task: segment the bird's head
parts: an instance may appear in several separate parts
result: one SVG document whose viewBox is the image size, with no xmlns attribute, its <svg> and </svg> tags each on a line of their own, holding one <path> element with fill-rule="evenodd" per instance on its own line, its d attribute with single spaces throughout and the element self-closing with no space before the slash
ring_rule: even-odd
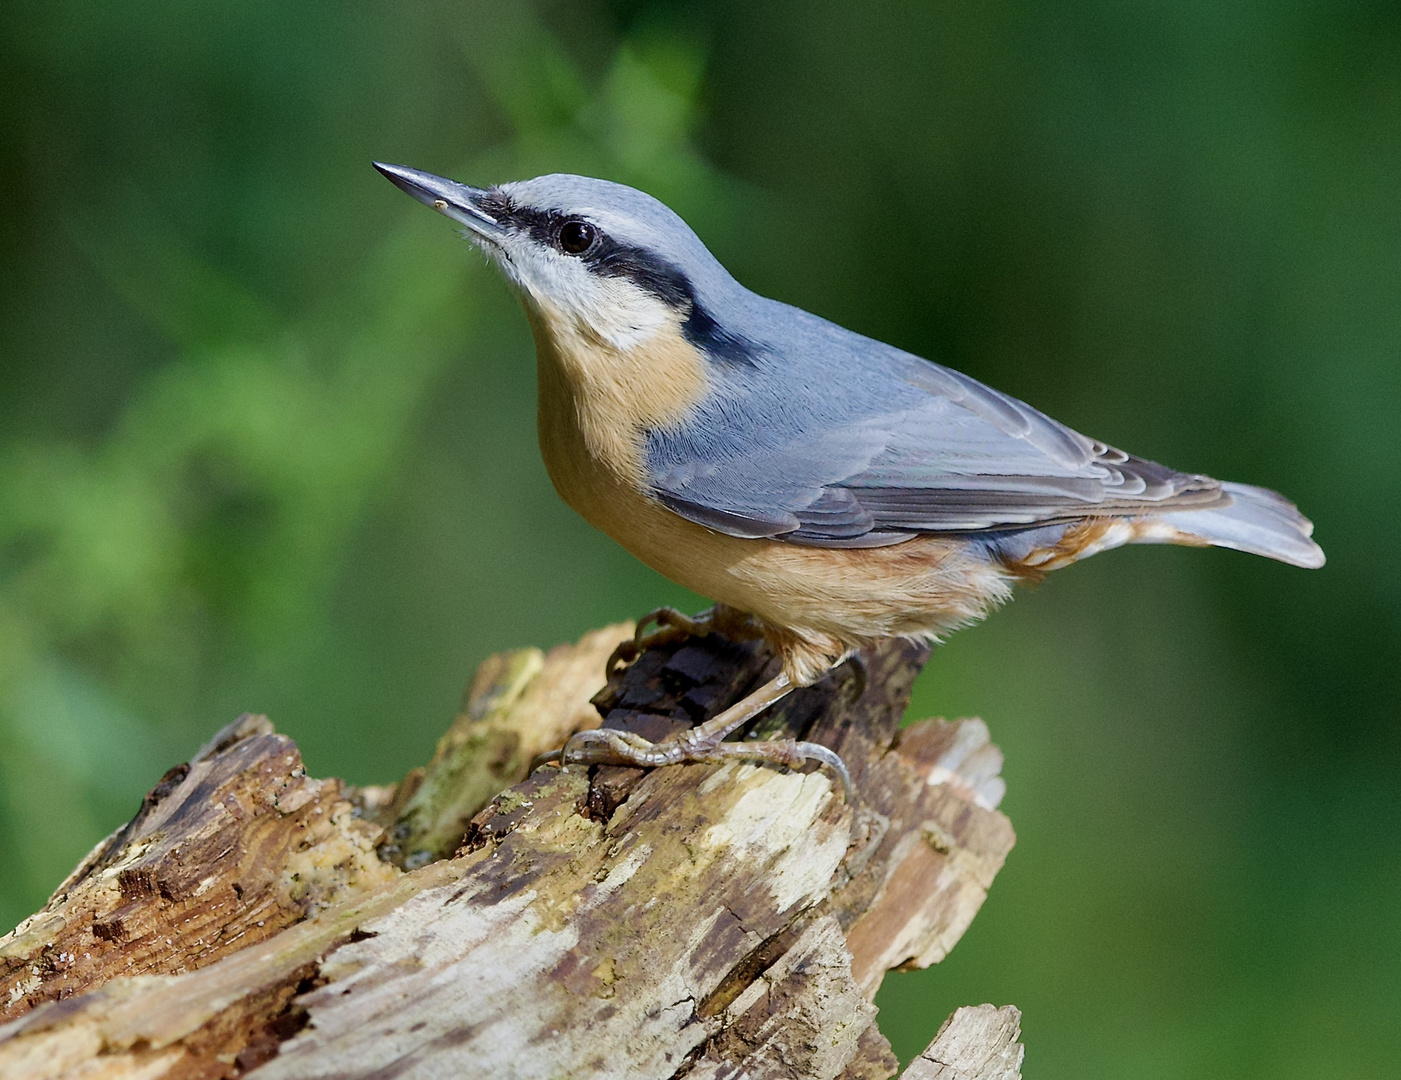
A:
<svg viewBox="0 0 1401 1080">
<path fill-rule="evenodd" d="M 680 216 L 649 195 L 618 183 L 569 174 L 553 174 L 483 189 L 405 167 L 376 163 L 375 167 L 402 190 L 465 227 L 465 235 L 479 246 L 514 286 L 532 313 L 553 331 L 580 335 L 624 351 L 643 344 L 662 331 L 680 329 L 690 338 L 719 332 L 701 300 L 701 292 L 733 285 L 733 281 Z"/>
</svg>

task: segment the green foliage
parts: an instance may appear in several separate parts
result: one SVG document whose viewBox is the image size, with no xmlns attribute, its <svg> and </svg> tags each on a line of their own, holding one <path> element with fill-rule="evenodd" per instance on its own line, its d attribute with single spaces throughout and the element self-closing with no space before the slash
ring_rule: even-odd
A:
<svg viewBox="0 0 1401 1080">
<path fill-rule="evenodd" d="M 1280 487 L 1315 518 L 1331 564 L 1313 575 L 1223 552 L 1125 550 L 1067 572 L 938 652 L 917 693 L 918 712 L 985 715 L 1008 756 L 1009 808 L 1022 840 L 969 937 L 938 970 L 889 981 L 882 1024 L 905 1057 L 953 1005 L 985 999 L 1022 1005 L 1037 1076 L 1379 1076 L 1401 1050 L 1401 924 L 1397 924 L 1401 570 L 1384 555 L 1401 521 L 1401 216 L 1401 23 L 1391 5 L 838 4 L 515 3 L 103 5 L 59 0 L 0 13 L 1 136 L 9 149 L 0 177 L 0 806 L 0 925 L 26 915 L 159 776 L 238 710 L 266 711 L 304 747 L 312 772 L 382 782 L 427 759 L 475 663 L 492 650 L 557 641 L 660 604 L 699 605 L 577 521 L 552 494 L 534 448 L 532 346 L 513 301 L 443 221 L 395 193 L 367 163 L 392 160 L 481 183 L 567 169 L 644 186 L 679 209 L 746 284 L 980 376 L 1090 433 L 1184 468 Z"/>
</svg>

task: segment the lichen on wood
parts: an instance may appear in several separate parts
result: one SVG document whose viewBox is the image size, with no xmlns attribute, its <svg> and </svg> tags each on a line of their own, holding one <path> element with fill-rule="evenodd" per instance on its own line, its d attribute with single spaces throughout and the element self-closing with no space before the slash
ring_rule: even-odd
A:
<svg viewBox="0 0 1401 1080">
<path fill-rule="evenodd" d="M 132 823 L 97 848 L 38 914 L 0 941 L 1 1077 L 165 1077 L 542 1076 L 888 1078 L 898 1071 L 871 1002 L 886 970 L 940 960 L 969 924 L 1015 838 L 998 805 L 1000 757 L 979 720 L 898 726 L 925 649 L 892 641 L 781 703 L 762 719 L 763 733 L 821 740 L 841 752 L 858 793 L 850 806 L 825 773 L 734 762 L 657 769 L 549 767 L 524 776 L 531 756 L 598 722 L 656 737 L 714 714 L 772 674 L 776 664 L 761 643 L 708 636 L 650 650 L 604 684 L 604 659 L 631 629 L 617 625 L 545 654 L 525 650 L 488 661 L 429 765 L 390 787 L 360 790 L 306 778 L 294 746 L 261 718 L 242 718 L 155 788 Z M 989 1061 L 1010 1062 L 1006 1025 L 984 1024 Z M 979 1072 L 929 1073 L 917 1058 L 906 1076 L 984 1076 Z"/>
</svg>

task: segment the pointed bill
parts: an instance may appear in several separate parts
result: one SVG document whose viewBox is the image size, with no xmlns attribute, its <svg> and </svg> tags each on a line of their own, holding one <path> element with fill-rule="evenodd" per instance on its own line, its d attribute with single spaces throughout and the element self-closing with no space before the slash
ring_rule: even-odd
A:
<svg viewBox="0 0 1401 1080">
<path fill-rule="evenodd" d="M 481 201 L 488 192 L 437 175 L 397 165 L 374 162 L 374 167 L 401 190 L 467 228 L 482 238 L 495 241 L 504 231 L 498 221 L 481 208 Z"/>
</svg>

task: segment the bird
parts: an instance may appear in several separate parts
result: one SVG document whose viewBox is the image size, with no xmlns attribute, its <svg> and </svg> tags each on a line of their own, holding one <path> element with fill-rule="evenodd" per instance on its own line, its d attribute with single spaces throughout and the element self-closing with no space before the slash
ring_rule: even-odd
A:
<svg viewBox="0 0 1401 1080">
<path fill-rule="evenodd" d="M 1233 548 L 1308 569 L 1325 564 L 1310 522 L 1284 496 L 1265 488 L 1178 471 L 1082 435 L 1030 406 L 959 372 L 751 291 L 737 281 L 678 214 L 645 192 L 609 180 L 557 173 L 480 189 L 413 168 L 376 162 L 375 168 L 405 193 L 450 218 L 502 274 L 525 308 L 537 352 L 539 445 L 551 482 L 567 505 L 659 573 L 717 603 L 696 619 L 664 608 L 654 630 L 637 629 L 639 645 L 664 635 L 746 627 L 765 638 L 782 665 L 776 677 L 703 724 L 656 742 L 610 728 L 580 732 L 547 758 L 558 764 L 660 765 L 738 757 L 794 766 L 813 760 L 834 770 L 850 795 L 850 780 L 840 756 L 820 744 L 787 740 L 735 742 L 724 738 L 795 688 L 810 685 L 863 648 L 890 637 L 933 641 L 982 618 L 1011 596 L 1012 587 L 1107 549 L 1140 542 Z"/>
</svg>

